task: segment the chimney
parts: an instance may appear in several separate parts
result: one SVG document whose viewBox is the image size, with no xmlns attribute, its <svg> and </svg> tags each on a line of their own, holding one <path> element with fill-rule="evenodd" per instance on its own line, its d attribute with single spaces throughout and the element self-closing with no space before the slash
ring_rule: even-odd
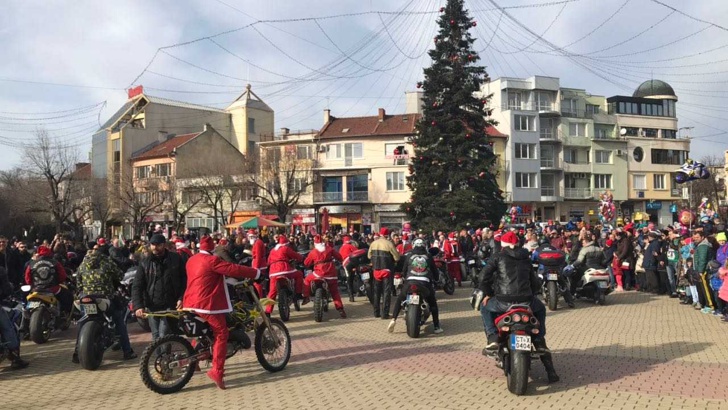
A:
<svg viewBox="0 0 728 410">
<path fill-rule="evenodd" d="M 404 93 L 406 94 L 405 114 L 422 114 L 423 110 L 423 91 L 408 91 Z"/>
<path fill-rule="evenodd" d="M 290 133 L 290 129 L 284 127 L 280 129 L 280 132 L 281 136 L 286 136 Z"/>
<path fill-rule="evenodd" d="M 166 141 L 167 139 L 168 133 L 165 131 L 158 131 L 158 142 L 160 142 L 161 143 Z"/>
<path fill-rule="evenodd" d="M 324 109 L 324 124 L 327 124 L 330 120 L 331 114 L 331 110 L 329 109 Z"/>
<path fill-rule="evenodd" d="M 378 110 L 378 114 L 379 122 L 383 122 L 385 117 L 386 113 L 384 108 L 379 108 Z"/>
</svg>

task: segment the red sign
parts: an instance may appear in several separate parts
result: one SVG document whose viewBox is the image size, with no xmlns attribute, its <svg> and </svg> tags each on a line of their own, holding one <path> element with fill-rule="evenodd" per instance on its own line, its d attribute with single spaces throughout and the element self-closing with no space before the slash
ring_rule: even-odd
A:
<svg viewBox="0 0 728 410">
<path fill-rule="evenodd" d="M 129 89 L 128 92 L 128 98 L 130 99 L 136 96 L 143 94 L 143 87 L 144 86 L 140 85 Z"/>
</svg>

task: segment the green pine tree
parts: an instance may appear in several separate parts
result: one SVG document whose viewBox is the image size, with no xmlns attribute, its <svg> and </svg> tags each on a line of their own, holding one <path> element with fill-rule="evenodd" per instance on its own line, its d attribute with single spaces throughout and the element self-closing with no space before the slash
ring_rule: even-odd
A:
<svg viewBox="0 0 728 410">
<path fill-rule="evenodd" d="M 413 142 L 414 150 L 407 180 L 412 196 L 409 202 L 403 205 L 403 209 L 410 217 L 414 228 L 429 231 L 433 229 L 475 228 L 497 223 L 506 210 L 502 192 L 496 181 L 495 156 L 486 133 L 487 125 L 497 125 L 494 120 L 488 118 L 492 112 L 487 107 L 488 96 L 484 98 L 476 98 L 482 83 L 489 81 L 485 68 L 478 65 L 479 57 L 472 48 L 474 40 L 468 31 L 476 24 L 464 9 L 463 0 L 448 0 L 438 21 L 440 29 L 435 39 L 435 46 L 429 53 L 433 64 L 424 70 L 425 80 L 417 85 L 424 90 L 423 103 L 423 115 L 417 126 Z"/>
</svg>

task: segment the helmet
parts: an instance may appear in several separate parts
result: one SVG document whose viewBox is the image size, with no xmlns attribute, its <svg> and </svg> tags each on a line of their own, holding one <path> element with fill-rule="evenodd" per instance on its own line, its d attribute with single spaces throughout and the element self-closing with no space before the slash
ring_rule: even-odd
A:
<svg viewBox="0 0 728 410">
<path fill-rule="evenodd" d="M 425 243 L 423 239 L 419 238 L 413 242 L 413 247 L 425 247 Z"/>
</svg>

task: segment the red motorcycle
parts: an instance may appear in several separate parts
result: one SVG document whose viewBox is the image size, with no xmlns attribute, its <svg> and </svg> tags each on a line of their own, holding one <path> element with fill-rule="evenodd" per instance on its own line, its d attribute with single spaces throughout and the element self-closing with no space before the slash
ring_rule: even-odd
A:
<svg viewBox="0 0 728 410">
<path fill-rule="evenodd" d="M 450 275 L 448 271 L 446 261 L 442 257 L 438 248 L 434 247 L 428 251 L 433 257 L 436 266 L 439 271 L 439 279 L 436 285 L 442 289 L 446 294 L 450 295 L 454 294 L 455 289 L 454 280 Z"/>
</svg>

